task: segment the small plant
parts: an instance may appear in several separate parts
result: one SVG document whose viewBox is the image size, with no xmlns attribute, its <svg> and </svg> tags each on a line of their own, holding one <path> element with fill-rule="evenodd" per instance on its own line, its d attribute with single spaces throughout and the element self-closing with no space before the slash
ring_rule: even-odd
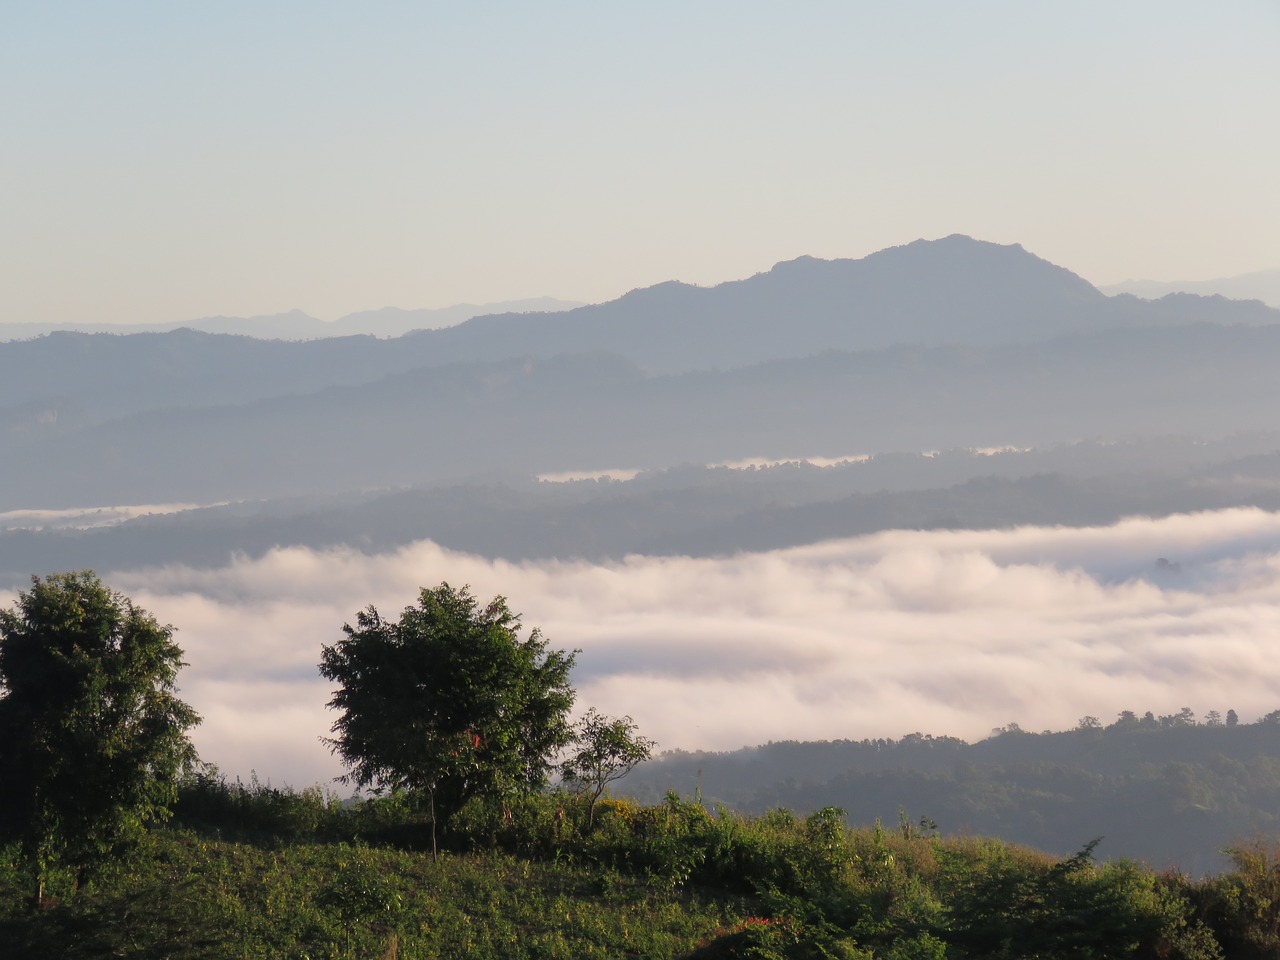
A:
<svg viewBox="0 0 1280 960">
<path fill-rule="evenodd" d="M 608 785 L 623 778 L 637 766 L 651 757 L 655 742 L 639 734 L 632 717 L 611 718 L 601 714 L 592 706 L 580 720 L 574 732 L 571 755 L 561 764 L 561 774 L 568 785 L 578 787 L 588 799 L 587 812 L 587 831 L 594 829 L 596 806 Z"/>
<path fill-rule="evenodd" d="M 356 931 L 363 926 L 371 928 L 375 925 L 393 926 L 403 904 L 395 886 L 363 850 L 352 849 L 350 855 L 339 861 L 337 871 L 322 889 L 317 897 L 318 903 L 336 913 L 344 932 L 347 956 L 352 955 L 353 938 Z"/>
</svg>

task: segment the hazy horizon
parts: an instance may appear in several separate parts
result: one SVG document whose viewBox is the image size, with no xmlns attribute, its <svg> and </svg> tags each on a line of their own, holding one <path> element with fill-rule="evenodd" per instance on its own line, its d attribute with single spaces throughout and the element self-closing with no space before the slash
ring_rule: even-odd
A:
<svg viewBox="0 0 1280 960">
<path fill-rule="evenodd" d="M 47 321 L 39 325 L 61 325 L 91 328 L 164 328 L 224 321 L 239 323 L 259 322 L 263 324 L 300 317 L 336 327 L 342 322 L 380 315 L 437 315 L 438 320 L 418 326 L 425 329 L 454 325 L 470 318 L 496 312 L 540 310 L 562 310 L 614 300 L 645 287 L 629 286 L 614 295 L 591 301 L 550 294 L 532 294 L 505 300 L 480 303 L 463 302 L 428 304 L 384 304 L 374 307 L 364 307 L 339 314 L 318 315 L 296 306 L 272 313 L 251 311 L 240 315 L 221 314 L 153 320 L 147 322 L 122 319 L 103 321 L 91 319 Z M 1229 298 L 1260 299 L 1272 306 L 1280 307 L 1280 298 L 1274 291 L 1280 288 L 1280 269 L 1267 269 L 1252 272 L 1203 278 L 1132 278 L 1102 284 L 1083 277 L 1108 296 L 1127 293 L 1146 299 L 1157 299 L 1173 291 L 1208 295 L 1218 293 Z M 749 271 L 694 286 L 711 287 L 744 279 L 769 270 L 777 264 L 770 263 Z M 920 237 L 866 251 L 863 255 L 829 259 L 855 259 L 920 240 L 935 240 L 944 238 Z M 12 316 L 0 315 L 0 328 L 6 324 L 29 327 L 38 325 Z M 804 252 L 778 262 L 782 263 L 811 256 Z M 670 277 L 655 281 L 654 285 L 678 280 Z M 1077 273 L 1067 264 L 1055 264 Z M 1011 245 L 1026 246 L 1012 240 Z"/>
<path fill-rule="evenodd" d="M 461 8 L 377 2 L 351 8 L 280 1 L 209 8 L 79 4 L 12 10 L 0 39 L 8 194 L 0 237 L 1 321 L 154 323 L 303 311 L 327 319 L 389 303 L 409 308 L 498 301 L 543 294 L 595 303 L 672 278 L 705 286 L 746 276 L 793 257 L 854 258 L 914 240 L 964 233 L 997 243 L 1016 243 L 1101 285 L 1138 277 L 1194 281 L 1280 267 L 1280 128 L 1269 122 L 1280 85 L 1280 7 L 1258 0 L 1209 7 L 1189 2 L 1034 6 L 999 0 L 960 8 L 934 0 L 907 8 L 826 2 L 788 9 L 713 2 L 661 3 L 634 10 L 570 2 Z"/>
</svg>

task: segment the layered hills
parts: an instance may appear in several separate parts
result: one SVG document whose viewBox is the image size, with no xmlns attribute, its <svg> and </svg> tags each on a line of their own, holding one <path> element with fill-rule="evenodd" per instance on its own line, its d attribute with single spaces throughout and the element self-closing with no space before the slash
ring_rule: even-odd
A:
<svg viewBox="0 0 1280 960">
<path fill-rule="evenodd" d="M 74 321 L 63 324 L 12 322 L 0 324 L 0 341 L 28 339 L 62 331 L 117 334 L 156 333 L 185 328 L 210 333 L 255 337 L 261 339 L 304 340 L 357 335 L 395 337 L 414 330 L 447 327 L 487 313 L 530 312 L 571 309 L 582 304 L 548 297 L 479 305 L 459 304 L 442 308 L 407 309 L 392 307 L 355 312 L 333 321 L 320 320 L 297 309 L 279 314 L 244 317 L 212 316 L 179 323 L 144 323 L 114 324 Z"/>
<path fill-rule="evenodd" d="M 1178 434 L 1210 438 L 1271 428 L 1280 390 L 1271 374 L 1280 361 L 1280 328 L 1198 325 L 1160 330 L 1119 330 L 1043 343 L 991 347 L 905 347 L 873 352 L 835 352 L 729 370 L 654 377 L 614 355 L 585 355 L 420 368 L 380 379 L 230 404 L 198 405 L 193 375 L 186 406 L 155 408 L 97 422 L 89 398 L 67 410 L 51 401 L 12 409 L 1 452 L 6 462 L 1 508 L 58 507 L 129 502 L 208 501 L 396 486 L 514 471 L 531 474 L 610 467 L 651 468 L 761 456 L 784 459 L 962 447 L 1037 446 L 1080 439 Z M 128 382 L 104 387 L 104 396 L 128 389 Z"/>
<path fill-rule="evenodd" d="M 856 260 L 794 259 L 748 279 L 702 288 L 671 282 L 632 292 L 614 301 L 559 312 L 487 314 L 443 329 L 416 331 L 388 341 L 368 336 L 333 337 L 309 342 L 270 341 L 187 330 L 124 336 L 70 333 L 0 344 L 0 414 L 24 405 L 80 407 L 99 419 L 150 408 L 234 403 L 311 391 L 338 384 L 368 383 L 384 376 L 460 363 L 491 363 L 514 359 L 544 359 L 566 354 L 609 354 L 627 359 L 648 375 L 731 368 L 831 351 L 862 352 L 897 347 L 969 346 L 986 348 L 1134 328 L 1165 328 L 1193 323 L 1262 325 L 1280 322 L 1280 312 L 1258 303 L 1177 294 L 1149 302 L 1129 296 L 1106 297 L 1078 276 L 1022 250 L 955 236 L 936 241 L 919 241 Z"/>
<path fill-rule="evenodd" d="M 780 263 L 764 274 L 707 288 L 671 282 L 632 292 L 612 302 L 532 318 L 495 314 L 431 335 L 441 355 L 458 361 L 492 357 L 494 342 L 519 355 L 544 355 L 550 344 L 563 351 L 601 351 L 622 354 L 653 374 L 741 366 L 784 357 L 802 357 L 827 350 L 866 351 L 901 345 L 931 346 L 953 344 L 981 346 L 1042 340 L 1068 334 L 1083 334 L 1126 326 L 1163 325 L 1200 320 L 1221 323 L 1275 323 L 1280 313 L 1258 304 L 1180 296 L 1153 302 L 1125 296 L 1108 298 L 1080 277 L 1016 246 L 1002 246 L 957 235 L 883 250 L 862 259 L 825 261 L 807 257 Z"/>
<path fill-rule="evenodd" d="M 0 344 L 0 512 L 143 503 L 255 501 L 255 522 L 240 529 L 228 514 L 181 515 L 130 529 L 144 542 L 180 537 L 182 523 L 218 530 L 221 547 L 260 549 L 267 530 L 289 543 L 361 539 L 354 531 L 399 496 L 399 530 L 496 555 L 612 556 L 627 549 L 695 553 L 786 545 L 805 539 L 886 527 L 1100 521 L 1133 511 L 1271 504 L 1271 470 L 1251 468 L 1208 481 L 1196 474 L 1276 452 L 1273 412 L 1280 403 L 1280 312 L 1257 303 L 1178 294 L 1155 301 L 1103 294 L 1079 277 L 1020 248 L 953 236 L 889 249 L 858 260 L 792 259 L 750 278 L 705 288 L 666 282 L 605 303 L 563 311 L 492 315 L 389 339 L 355 336 L 292 342 L 184 330 L 115 336 L 66 332 Z M 817 486 L 781 470 L 768 485 L 719 472 L 713 497 L 700 471 L 723 461 L 856 457 L 876 464 L 829 471 Z M 73 567 L 78 551 L 109 536 L 30 530 L 0 536 L 0 554 L 39 556 Z M 610 468 L 660 477 L 661 496 L 643 475 L 630 485 L 553 490 L 534 476 Z M 966 466 L 957 472 L 915 470 L 910 484 L 884 465 L 939 450 Z M 1160 436 L 1152 457 L 1107 456 Z M 1032 455 L 996 460 L 971 451 L 1010 447 Z M 299 507 L 298 496 L 320 498 L 324 506 Z"/>
</svg>

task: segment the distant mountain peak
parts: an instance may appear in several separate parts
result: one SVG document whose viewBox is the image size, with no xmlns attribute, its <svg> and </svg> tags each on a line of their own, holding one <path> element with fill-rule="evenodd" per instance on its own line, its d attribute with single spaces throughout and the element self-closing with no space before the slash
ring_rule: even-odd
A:
<svg viewBox="0 0 1280 960">
<path fill-rule="evenodd" d="M 188 322 L 182 325 L 198 329 L 207 324 L 217 324 L 231 322 L 240 324 L 247 323 L 256 323 L 267 325 L 282 321 L 321 322 L 298 307 L 279 313 L 246 317 L 239 317 L 224 315 L 215 315 L 202 317 Z"/>
<path fill-rule="evenodd" d="M 1171 293 L 1182 293 L 1206 296 L 1218 295 L 1237 300 L 1257 300 L 1280 309 L 1280 269 L 1271 269 L 1209 280 L 1178 281 L 1129 280 L 1100 288 L 1107 294 L 1130 294 L 1144 299 L 1157 300 Z"/>
<path fill-rule="evenodd" d="M 664 304 L 684 299 L 690 292 L 705 290 L 703 288 L 677 280 L 668 280 L 649 286 L 630 290 L 615 301 L 610 302 L 661 308 Z"/>
<path fill-rule="evenodd" d="M 887 247 L 857 259 L 841 258 L 829 260 L 806 255 L 778 262 L 767 273 L 784 273 L 820 269 L 829 265 L 872 264 L 888 262 L 918 263 L 932 267 L 947 262 L 962 266 L 978 261 L 1012 263 L 1038 263 L 1063 275 L 1073 277 L 1081 283 L 1088 283 L 1071 272 L 1029 252 L 1020 244 L 1001 244 L 976 239 L 964 234 L 955 233 L 939 239 L 919 239 L 898 245 Z"/>
<path fill-rule="evenodd" d="M 1121 327 L 1197 322 L 1275 322 L 1275 315 L 1243 312 L 1240 305 L 1200 303 L 1147 305 L 1108 298 L 1085 279 L 1014 244 L 1000 244 L 955 233 L 936 240 L 920 239 L 854 259 L 824 259 L 804 254 L 746 278 L 703 287 L 672 280 L 631 291 L 614 300 L 536 316 L 505 314 L 482 317 L 433 333 L 440 358 L 478 360 L 496 355 L 548 356 L 558 352 L 608 351 L 632 358 L 651 374 L 699 369 L 741 367 L 770 359 L 804 357 L 827 351 L 879 350 L 894 346 L 991 345 L 1034 341 Z"/>
</svg>

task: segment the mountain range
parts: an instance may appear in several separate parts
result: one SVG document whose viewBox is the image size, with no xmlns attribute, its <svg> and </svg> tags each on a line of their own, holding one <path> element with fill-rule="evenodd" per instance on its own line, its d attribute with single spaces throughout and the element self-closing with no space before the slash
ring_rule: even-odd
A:
<svg viewBox="0 0 1280 960">
<path fill-rule="evenodd" d="M 203 332 L 283 340 L 304 340 L 357 335 L 395 337 L 414 330 L 450 326 L 487 313 L 532 312 L 570 309 L 582 304 L 548 297 L 543 297 L 479 305 L 459 304 L 441 308 L 407 309 L 392 307 L 356 312 L 332 321 L 320 320 L 296 309 L 285 313 L 247 317 L 212 316 L 180 323 L 154 323 L 112 324 L 88 322 L 72 322 L 60 324 L 16 322 L 0 323 L 0 341 L 32 338 L 59 331 L 114 334 L 155 333 L 186 328 Z"/>
<path fill-rule="evenodd" d="M 1209 492 L 1187 473 L 1275 453 L 1274 412 L 1280 404 L 1280 312 L 1257 302 L 1179 294 L 1152 301 L 1104 294 L 1080 278 L 1021 249 L 954 236 L 888 249 L 859 260 L 792 259 L 750 278 L 705 288 L 666 282 L 603 304 L 539 313 L 500 313 L 386 339 L 365 335 L 288 342 L 187 330 L 119 335 L 64 332 L 0 344 L 0 511 L 175 502 L 281 501 L 255 510 L 258 533 L 274 528 L 283 541 L 314 542 L 331 534 L 358 540 L 359 504 L 403 493 L 403 529 L 496 554 L 610 555 L 624 549 L 702 552 L 794 543 L 797 529 L 809 538 L 899 524 L 1087 522 L 1158 503 L 1163 510 L 1269 503 L 1270 468 Z M 875 468 L 828 472 L 817 497 L 783 482 L 770 503 L 735 488 L 718 504 L 695 473 L 706 465 L 744 459 L 794 460 L 872 456 Z M 553 492 L 536 475 L 610 468 L 666 476 L 663 496 L 634 495 L 648 480 L 611 489 L 604 500 Z M 999 462 L 968 452 L 961 472 L 903 485 L 884 456 L 1009 447 L 1041 453 Z M 1096 453 L 1119 441 L 1126 450 L 1150 438 L 1168 438 L 1149 450 L 1197 450 L 1181 467 Z M 107 541 L 66 531 L 18 532 L 35 556 L 34 537 L 58 538 L 57 556 L 74 561 L 77 545 Z M 336 527 L 285 502 L 298 496 L 327 498 L 322 512 L 348 517 Z M 558 533 L 531 548 L 547 508 L 564 518 Z M 1069 489 L 1090 508 L 1052 509 L 1047 491 Z M 489 518 L 502 514 L 528 536 L 495 537 Z M 169 538 L 182 516 L 135 529 Z M 1084 468 L 1042 454 L 1073 449 Z"/>
<path fill-rule="evenodd" d="M 1107 297 L 1082 278 L 1014 246 L 1002 246 L 957 235 L 883 250 L 862 259 L 825 261 L 807 257 L 780 263 L 765 273 L 707 288 L 672 282 L 634 291 L 607 303 L 538 315 L 493 314 L 426 335 L 439 361 L 478 361 L 505 356 L 545 356 L 563 352 L 608 352 L 629 358 L 650 374 L 743 366 L 786 357 L 802 357 L 826 351 L 866 351 L 898 346 L 993 345 L 1036 341 L 1125 327 L 1162 326 L 1198 321 L 1221 323 L 1276 323 L 1280 312 L 1259 304 L 1177 295 L 1150 302 L 1127 296 Z"/>
<path fill-rule="evenodd" d="M 1106 294 L 1129 294 L 1148 299 L 1157 299 L 1172 293 L 1185 293 L 1207 296 L 1217 295 L 1238 300 L 1258 300 L 1272 307 L 1280 307 L 1280 268 L 1248 273 L 1235 276 L 1195 281 L 1167 281 L 1129 280 L 1099 288 Z"/>
<path fill-rule="evenodd" d="M 1260 304 L 1179 294 L 1148 302 L 1130 296 L 1106 297 L 1079 277 L 1022 250 L 955 236 L 885 250 L 859 260 L 794 259 L 748 279 L 702 288 L 670 282 L 630 293 L 614 301 L 560 312 L 487 314 L 443 329 L 417 331 L 389 340 L 358 336 L 291 342 L 212 335 L 186 330 L 126 336 L 68 332 L 0 345 L 0 419 L 29 408 L 36 417 L 107 419 L 141 410 L 240 403 L 374 381 L 384 377 L 453 364 L 484 364 L 567 355 L 608 354 L 627 360 L 646 376 L 733 368 L 833 351 L 862 352 L 901 347 L 994 347 L 1129 330 L 1207 323 L 1219 326 L 1277 324 L 1280 312 Z"/>
</svg>

